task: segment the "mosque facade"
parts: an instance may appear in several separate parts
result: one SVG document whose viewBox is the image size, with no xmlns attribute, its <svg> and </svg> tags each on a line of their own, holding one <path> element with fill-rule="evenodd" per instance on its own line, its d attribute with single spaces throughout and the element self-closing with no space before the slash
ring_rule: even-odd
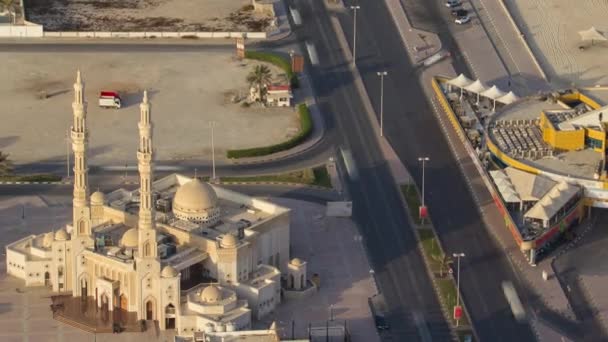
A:
<svg viewBox="0 0 608 342">
<path fill-rule="evenodd" d="M 122 310 L 137 314 L 137 319 L 158 321 L 160 329 L 175 329 L 179 335 L 192 335 L 200 331 L 215 332 L 249 330 L 253 320 L 260 319 L 272 312 L 281 302 L 282 282 L 291 290 L 306 287 L 306 262 L 296 258 L 290 261 L 290 210 L 267 201 L 251 197 L 198 180 L 177 174 L 154 180 L 153 124 L 151 117 L 151 104 L 145 91 L 140 105 L 138 158 L 139 188 L 132 191 L 121 188 L 106 194 L 97 191 L 89 195 L 87 152 L 89 134 L 86 123 L 87 104 L 84 98 L 84 85 L 79 72 L 74 87 L 73 118 L 71 136 L 74 158 L 73 215 L 71 224 L 45 234 L 27 236 L 6 246 L 7 273 L 25 281 L 25 286 L 47 286 L 57 293 L 94 300 L 98 308 L 109 311 Z"/>
</svg>

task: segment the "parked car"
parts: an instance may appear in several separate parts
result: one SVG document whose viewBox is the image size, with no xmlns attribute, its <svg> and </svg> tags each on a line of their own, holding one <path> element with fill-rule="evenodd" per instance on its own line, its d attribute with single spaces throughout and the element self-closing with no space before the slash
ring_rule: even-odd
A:
<svg viewBox="0 0 608 342">
<path fill-rule="evenodd" d="M 102 91 L 100 92 L 99 101 L 99 106 L 103 108 L 113 108 L 120 109 L 121 107 L 121 99 L 119 95 L 116 91 Z"/>
<path fill-rule="evenodd" d="M 466 15 L 467 16 L 459 17 L 456 20 L 455 18 L 455 23 L 460 25 L 468 23 L 471 19 L 470 16 Z"/>
<path fill-rule="evenodd" d="M 457 18 L 463 17 L 468 15 L 468 11 L 464 9 L 455 9 L 457 10 L 452 10 L 451 15 Z"/>
<path fill-rule="evenodd" d="M 383 315 L 375 315 L 374 318 L 376 326 L 377 329 L 382 331 L 383 330 L 389 330 L 390 328 L 390 327 L 385 318 Z"/>
<path fill-rule="evenodd" d="M 455 8 L 460 6 L 461 4 L 460 0 L 447 0 L 445 4 L 446 7 L 451 8 Z"/>
</svg>

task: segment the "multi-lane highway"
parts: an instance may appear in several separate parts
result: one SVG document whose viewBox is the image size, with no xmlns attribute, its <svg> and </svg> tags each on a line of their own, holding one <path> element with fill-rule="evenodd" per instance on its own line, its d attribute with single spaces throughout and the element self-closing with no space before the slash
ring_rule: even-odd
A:
<svg viewBox="0 0 608 342">
<path fill-rule="evenodd" d="M 535 340 L 534 335 L 529 325 L 517 323 L 513 318 L 500 286 L 503 280 L 512 280 L 523 289 L 509 262 L 484 226 L 464 178 L 434 117 L 428 96 L 422 89 L 422 82 L 429 82 L 430 74 L 417 72 L 410 63 L 400 38 L 383 1 L 366 1 L 360 3 L 366 8 L 360 10 L 358 26 L 358 65 L 369 94 L 375 94 L 379 86 L 376 71 L 383 67 L 390 73 L 385 82 L 384 99 L 385 134 L 400 158 L 416 179 L 420 181 L 421 175 L 418 157 L 427 155 L 431 160 L 427 165 L 426 199 L 436 228 L 448 253 L 463 252 L 467 255 L 462 264 L 461 279 L 462 292 L 481 340 L 504 341 L 524 341 Z M 445 17 L 439 14 L 440 2 L 424 2 L 428 14 L 427 19 L 440 35 L 445 48 L 449 49 L 453 55 L 461 55 L 454 42 Z M 351 34 L 352 17 L 348 14 L 339 16 L 347 35 Z M 464 64 L 456 63 L 455 68 L 460 72 L 466 72 Z M 378 98 L 371 97 L 378 109 Z"/>
</svg>

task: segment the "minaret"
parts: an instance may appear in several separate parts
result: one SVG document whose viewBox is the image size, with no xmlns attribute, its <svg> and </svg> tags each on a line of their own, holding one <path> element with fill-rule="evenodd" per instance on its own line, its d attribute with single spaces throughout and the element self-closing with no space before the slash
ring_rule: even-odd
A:
<svg viewBox="0 0 608 342">
<path fill-rule="evenodd" d="M 78 237 L 91 235 L 90 227 L 91 225 L 90 217 L 88 185 L 88 169 L 86 155 L 87 150 L 88 134 L 86 126 L 86 114 L 87 104 L 84 98 L 84 85 L 82 81 L 80 72 L 78 69 L 76 81 L 74 85 L 74 102 L 72 103 L 73 113 L 73 124 L 71 128 L 71 138 L 74 157 L 74 164 L 73 173 L 74 177 L 73 200 L 73 225 L 74 231 Z"/>
<path fill-rule="evenodd" d="M 139 139 L 139 148 L 137 153 L 139 176 L 140 174 L 140 197 L 139 220 L 138 226 L 139 230 L 139 256 L 145 258 L 156 258 L 157 254 L 157 249 L 155 225 L 155 212 L 152 193 L 153 163 L 152 130 L 152 125 L 150 111 L 150 104 L 148 100 L 147 91 L 144 91 L 143 100 L 140 106 Z"/>
</svg>

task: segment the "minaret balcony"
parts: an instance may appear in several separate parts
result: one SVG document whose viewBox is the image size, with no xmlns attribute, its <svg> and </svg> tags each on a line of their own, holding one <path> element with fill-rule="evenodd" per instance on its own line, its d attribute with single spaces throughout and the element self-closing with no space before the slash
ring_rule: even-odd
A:
<svg viewBox="0 0 608 342">
<path fill-rule="evenodd" d="M 152 159 L 152 155 L 151 153 L 138 151 L 137 153 L 137 157 L 138 161 L 146 162 L 149 163 Z"/>
</svg>

